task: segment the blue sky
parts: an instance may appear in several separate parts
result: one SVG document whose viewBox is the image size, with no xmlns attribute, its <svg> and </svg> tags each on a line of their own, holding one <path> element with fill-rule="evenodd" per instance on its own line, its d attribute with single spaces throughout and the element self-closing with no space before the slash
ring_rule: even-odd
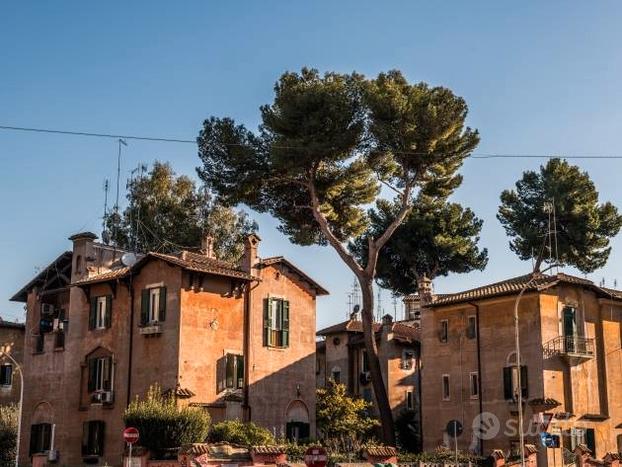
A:
<svg viewBox="0 0 622 467">
<path fill-rule="evenodd" d="M 273 84 L 282 72 L 307 66 L 344 72 L 356 71 L 370 75 L 397 67 L 411 80 L 447 86 L 466 99 L 470 108 L 468 123 L 482 132 L 478 153 L 554 154 L 622 154 L 618 144 L 622 120 L 622 27 L 622 3 L 613 1 L 587 2 L 571 1 L 525 2 L 318 1 L 265 1 L 105 2 L 3 2 L 0 9 L 0 125 L 9 125 L 193 139 L 206 116 L 231 116 L 252 127 L 258 123 L 258 106 L 271 101 Z M 61 251 L 70 247 L 67 236 L 82 229 L 100 233 L 104 178 L 114 179 L 117 143 L 111 140 L 0 131 L 0 202 L 3 224 L 0 230 L 0 315 L 8 320 L 23 316 L 21 305 L 8 302 L 9 297 Z M 451 276 L 436 281 L 436 289 L 444 293 L 527 272 L 529 265 L 516 259 L 495 216 L 500 192 L 512 185 L 524 169 L 536 168 L 543 159 L 488 160 L 468 160 L 463 167 L 464 183 L 453 198 L 473 208 L 485 221 L 481 244 L 489 248 L 490 262 L 485 272 Z M 285 254 L 333 292 L 319 301 L 318 319 L 320 326 L 343 319 L 352 276 L 329 248 L 292 246 L 276 229 L 276 222 L 266 215 L 254 215 L 260 224 L 261 255 Z M 179 173 L 193 174 L 198 161 L 194 145 L 131 142 L 124 152 L 123 177 L 139 162 L 168 159 Z M 622 206 L 621 160 L 579 160 L 574 162 L 589 171 L 602 197 Z M 622 240 L 617 237 L 608 266 L 590 276 L 593 280 L 622 281 Z M 392 312 L 390 296 L 383 294 L 383 307 Z"/>
</svg>

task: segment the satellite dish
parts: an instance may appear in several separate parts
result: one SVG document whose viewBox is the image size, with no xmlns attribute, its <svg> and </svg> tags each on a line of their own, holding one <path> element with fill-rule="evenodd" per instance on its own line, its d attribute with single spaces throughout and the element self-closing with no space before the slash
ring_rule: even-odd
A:
<svg viewBox="0 0 622 467">
<path fill-rule="evenodd" d="M 130 267 L 134 265 L 136 263 L 137 259 L 135 254 L 130 252 L 123 254 L 121 258 L 121 263 L 125 266 Z"/>
<path fill-rule="evenodd" d="M 354 304 L 354 310 L 353 308 L 354 313 L 358 313 L 360 309 L 360 305 L 356 304 L 355 306 Z"/>
</svg>

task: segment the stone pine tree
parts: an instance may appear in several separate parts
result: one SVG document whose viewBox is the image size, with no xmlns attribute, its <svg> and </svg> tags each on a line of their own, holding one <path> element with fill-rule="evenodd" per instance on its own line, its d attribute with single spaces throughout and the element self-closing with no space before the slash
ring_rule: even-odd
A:
<svg viewBox="0 0 622 467">
<path fill-rule="evenodd" d="M 445 197 L 462 182 L 457 170 L 479 141 L 478 133 L 465 126 L 467 104 L 445 87 L 429 87 L 426 83 L 410 84 L 397 70 L 381 74 L 373 80 L 357 74 L 319 73 L 315 70 L 304 69 L 299 73 L 286 72 L 275 85 L 274 102 L 261 108 L 261 126 L 256 134 L 230 119 L 208 118 L 198 138 L 199 154 L 203 164 L 198 170 L 200 177 L 228 204 L 244 203 L 259 212 L 269 212 L 280 221 L 279 229 L 295 243 L 300 245 L 329 244 L 355 275 L 361 287 L 364 339 L 369 357 L 369 367 L 385 443 L 395 444 L 395 436 L 390 406 L 381 373 L 373 331 L 373 282 L 380 251 L 410 211 L 419 192 Z M 366 208 L 380 198 L 382 185 L 396 195 L 394 201 L 398 206 L 393 220 L 384 231 L 368 237 L 366 262 L 359 261 L 348 249 L 348 243 L 366 234 L 370 222 Z"/>
<path fill-rule="evenodd" d="M 497 216 L 510 238 L 510 247 L 522 260 L 535 259 L 534 271 L 538 272 L 547 256 L 551 257 L 557 264 L 573 266 L 585 273 L 591 272 L 605 265 L 611 251 L 610 239 L 618 233 L 622 225 L 622 219 L 616 207 L 609 202 L 599 203 L 597 191 L 587 172 L 582 172 L 578 167 L 558 158 L 553 158 L 540 168 L 539 172 L 525 171 L 521 179 L 516 182 L 516 190 L 504 190 L 501 195 L 501 203 Z M 543 241 L 549 231 L 549 227 L 557 232 L 550 242 Z M 542 253 L 543 245 L 547 245 L 552 251 Z"/>
<path fill-rule="evenodd" d="M 465 273 L 475 270 L 484 270 L 488 260 L 487 250 L 478 248 L 479 236 L 483 223 L 470 209 L 464 208 L 459 204 L 421 194 L 416 200 L 412 209 L 385 245 L 377 261 L 376 280 L 379 285 L 402 295 L 416 293 L 423 280 L 447 275 L 451 273 Z M 385 200 L 377 202 L 377 208 L 369 211 L 370 226 L 368 235 L 375 237 L 389 226 L 399 211 L 399 206 L 395 203 Z M 350 249 L 361 262 L 366 262 L 367 250 L 366 237 L 361 237 L 351 244 Z"/>
<path fill-rule="evenodd" d="M 238 212 L 217 202 L 205 188 L 196 186 L 195 182 L 185 175 L 176 175 L 170 164 L 156 161 L 146 176 L 137 178 L 128 184 L 128 205 L 122 213 L 112 212 L 106 219 L 107 229 L 111 236 L 111 240 L 121 248 L 143 252 L 152 251 L 169 252 L 185 248 L 197 247 L 201 245 L 201 237 L 205 235 L 213 235 L 215 255 L 220 259 L 234 263 L 240 258 L 243 252 L 243 239 L 250 233 L 257 229 L 257 225 L 243 212 Z"/>
</svg>

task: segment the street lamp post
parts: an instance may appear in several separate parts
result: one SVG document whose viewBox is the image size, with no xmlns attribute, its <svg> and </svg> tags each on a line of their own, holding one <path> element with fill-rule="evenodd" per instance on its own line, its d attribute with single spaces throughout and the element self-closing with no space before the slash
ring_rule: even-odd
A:
<svg viewBox="0 0 622 467">
<path fill-rule="evenodd" d="M 15 359 L 7 352 L 5 348 L 1 348 L 0 351 L 0 356 L 4 356 L 8 358 L 12 363 L 14 365 L 20 376 L 20 397 L 18 415 L 17 439 L 16 446 L 15 467 L 19 467 L 19 455 L 21 435 L 22 411 L 23 402 L 24 386 L 24 381 L 22 369 Z"/>
</svg>

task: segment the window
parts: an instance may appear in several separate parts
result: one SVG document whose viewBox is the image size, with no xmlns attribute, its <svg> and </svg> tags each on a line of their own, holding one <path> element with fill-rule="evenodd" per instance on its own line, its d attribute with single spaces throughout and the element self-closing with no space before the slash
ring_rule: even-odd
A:
<svg viewBox="0 0 622 467">
<path fill-rule="evenodd" d="M 48 423 L 40 423 L 31 425 L 29 454 L 41 453 L 49 450 L 51 445 L 51 439 L 52 425 Z"/>
<path fill-rule="evenodd" d="M 340 384 L 341 382 L 341 371 L 340 367 L 333 367 L 332 372 L 331 370 L 332 380 L 335 382 L 333 383 Z"/>
<path fill-rule="evenodd" d="M 477 336 L 477 320 L 475 315 L 471 315 L 473 316 L 468 316 L 467 333 L 467 338 L 472 339 L 476 338 Z"/>
<path fill-rule="evenodd" d="M 56 333 L 55 340 L 55 348 L 58 349 L 63 349 L 65 345 L 65 334 L 64 330 L 60 330 Z"/>
<path fill-rule="evenodd" d="M 516 401 L 518 397 L 519 383 L 518 384 L 519 374 L 519 366 L 509 366 L 503 368 L 504 398 L 507 400 L 511 400 Z M 526 366 L 522 365 L 520 368 L 520 382 L 522 390 L 522 398 L 528 398 L 528 372 Z"/>
<path fill-rule="evenodd" d="M 413 368 L 413 364 L 415 359 L 415 354 L 414 350 L 404 349 L 402 353 L 402 355 L 401 368 L 405 370 L 409 370 Z"/>
<path fill-rule="evenodd" d="M 366 350 L 362 350 L 361 355 L 361 371 L 365 373 L 369 371 L 369 360 L 368 355 Z"/>
<path fill-rule="evenodd" d="M 446 320 L 441 320 L 440 323 L 439 338 L 440 342 L 445 343 L 448 341 L 448 320 L 444 319 Z"/>
<path fill-rule="evenodd" d="M 35 336 L 35 353 L 43 353 L 44 351 L 44 334 L 40 334 Z"/>
<path fill-rule="evenodd" d="M 244 383 L 244 359 L 242 355 L 226 354 L 226 388 L 238 389 L 243 387 Z"/>
<path fill-rule="evenodd" d="M 448 401 L 446 400 L 450 400 L 450 377 L 448 374 L 444 374 L 443 376 L 442 374 L 442 399 Z"/>
<path fill-rule="evenodd" d="M 102 421 L 89 421 L 83 423 L 82 450 L 82 456 L 102 456 L 104 452 L 105 423 Z"/>
<path fill-rule="evenodd" d="M 406 394 L 406 406 L 407 410 L 414 410 L 414 398 L 413 391 L 407 391 Z"/>
<path fill-rule="evenodd" d="M 112 302 L 112 295 L 106 295 L 108 296 L 91 297 L 91 308 L 89 318 L 89 330 L 98 329 L 102 329 L 109 328 L 111 324 Z"/>
<path fill-rule="evenodd" d="M 166 287 L 155 287 L 142 290 L 141 303 L 141 324 L 144 325 L 152 324 L 165 321 L 166 313 Z"/>
<path fill-rule="evenodd" d="M 289 301 L 281 299 L 271 298 L 264 299 L 264 346 L 273 347 L 289 347 Z"/>
<path fill-rule="evenodd" d="M 470 395 L 471 399 L 478 399 L 479 397 L 479 377 L 478 372 L 471 372 L 470 375 Z"/>
<path fill-rule="evenodd" d="M 88 360 L 89 373 L 88 386 L 88 391 L 93 392 L 112 391 L 112 357 L 96 357 Z"/>
<path fill-rule="evenodd" d="M 13 366 L 10 364 L 4 364 L 0 366 L 0 386 L 11 387 L 12 383 L 13 373 Z"/>
</svg>

